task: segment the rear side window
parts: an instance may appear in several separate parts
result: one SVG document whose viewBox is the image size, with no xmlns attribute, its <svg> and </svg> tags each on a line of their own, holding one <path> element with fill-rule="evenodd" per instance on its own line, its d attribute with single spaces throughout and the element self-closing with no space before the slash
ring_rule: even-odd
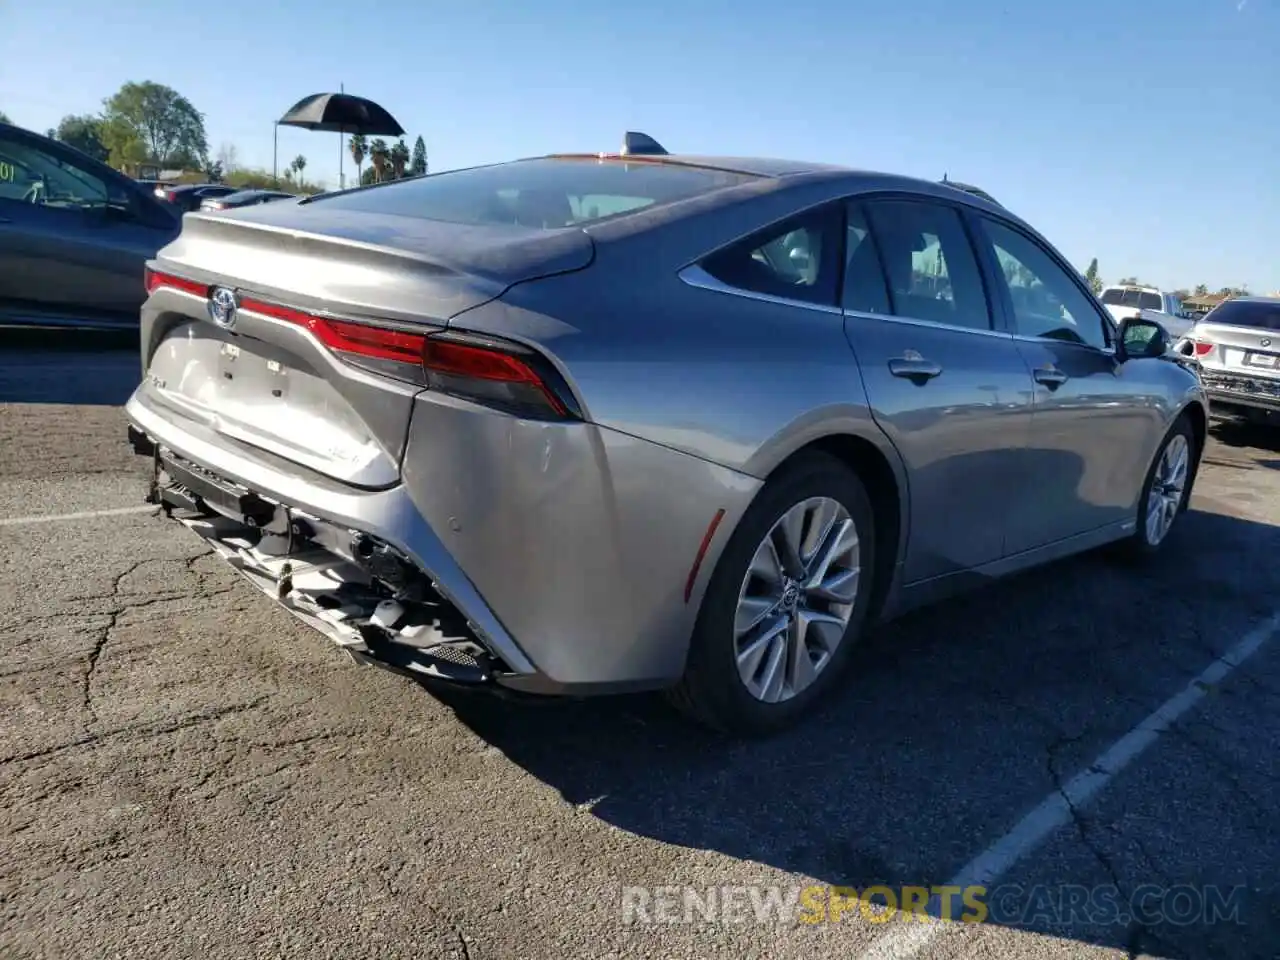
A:
<svg viewBox="0 0 1280 960">
<path fill-rule="evenodd" d="M 1229 300 L 1220 304 L 1201 319 L 1201 323 L 1223 324 L 1275 331 L 1280 331 L 1280 301 L 1263 301 Z"/>
<path fill-rule="evenodd" d="M 722 283 L 739 290 L 810 303 L 835 306 L 841 219 L 839 207 L 829 206 L 811 211 L 776 225 L 707 257 L 702 264 L 704 270 Z"/>
<path fill-rule="evenodd" d="M 1105 290 L 1101 298 L 1103 304 L 1153 310 L 1159 312 L 1163 310 L 1162 298 L 1158 293 L 1130 288 L 1110 288 Z"/>
<path fill-rule="evenodd" d="M 893 313 L 902 317 L 921 319 L 963 328 L 987 330 L 991 328 L 990 312 L 976 259 L 959 214 L 954 208 L 938 204 L 912 201 L 873 201 L 865 206 L 884 263 Z"/>
<path fill-rule="evenodd" d="M 1150 292 L 1142 292 L 1139 297 L 1139 305 L 1141 309 L 1160 311 L 1162 310 L 1162 300 L 1159 294 Z"/>
<path fill-rule="evenodd" d="M 499 224 L 551 229 L 583 225 L 757 179 L 751 175 L 662 163 L 610 160 L 541 158 L 436 174 L 344 194 L 317 197 L 310 201 L 336 208 L 413 217 L 472 225 Z"/>
</svg>

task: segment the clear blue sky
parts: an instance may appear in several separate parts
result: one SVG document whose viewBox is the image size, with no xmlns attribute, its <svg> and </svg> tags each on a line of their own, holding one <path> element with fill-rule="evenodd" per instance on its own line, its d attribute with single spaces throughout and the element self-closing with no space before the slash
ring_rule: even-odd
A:
<svg viewBox="0 0 1280 960">
<path fill-rule="evenodd" d="M 327 3 L 296 0 L 228 0 L 212 6 L 153 0 L 63 0 L 53 5 L 0 1 L 0 108 L 20 124 L 43 131 L 66 114 L 93 111 L 126 80 L 151 80 L 175 87 L 204 113 L 212 153 L 232 142 L 244 164 L 271 167 L 273 120 L 305 94 L 345 87 L 386 105 L 413 137 L 424 135 L 433 170 L 564 150 L 616 149 L 624 129 L 646 130 L 674 151 L 813 159 L 936 178 L 944 173 L 981 185 L 1044 232 L 1082 269 L 1094 255 L 1108 280 L 1132 273 L 1163 285 L 1247 285 L 1257 293 L 1280 288 L 1280 0 L 966 0 L 881 0 L 682 0 L 582 0 Z M 286 129 L 280 130 L 281 163 L 303 152 L 309 176 L 337 184 L 338 137 Z"/>
</svg>

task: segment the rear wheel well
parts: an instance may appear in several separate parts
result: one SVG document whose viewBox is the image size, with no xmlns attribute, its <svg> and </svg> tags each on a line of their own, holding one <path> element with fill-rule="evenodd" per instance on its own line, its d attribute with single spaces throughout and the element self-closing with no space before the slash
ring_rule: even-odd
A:
<svg viewBox="0 0 1280 960">
<path fill-rule="evenodd" d="M 791 454 L 775 471 L 806 451 L 819 451 L 837 459 L 859 476 L 870 498 L 875 517 L 877 568 L 874 573 L 869 619 L 874 620 L 883 609 L 891 584 L 902 535 L 901 495 L 895 475 L 888 461 L 877 447 L 869 441 L 850 434 L 837 434 L 815 440 Z"/>
</svg>

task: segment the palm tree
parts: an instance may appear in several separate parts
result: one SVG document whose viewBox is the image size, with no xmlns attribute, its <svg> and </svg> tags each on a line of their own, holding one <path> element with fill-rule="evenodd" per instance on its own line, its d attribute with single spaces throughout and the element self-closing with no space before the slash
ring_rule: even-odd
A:
<svg viewBox="0 0 1280 960">
<path fill-rule="evenodd" d="M 371 161 L 375 169 L 376 179 L 379 183 L 383 180 L 385 172 L 389 164 L 389 151 L 386 142 L 381 138 L 375 138 L 369 146 L 369 153 Z"/>
<path fill-rule="evenodd" d="M 410 152 L 402 138 L 397 143 L 393 145 L 389 153 L 389 158 L 393 167 L 395 180 L 403 177 L 411 156 Z"/>
<path fill-rule="evenodd" d="M 349 142 L 349 150 L 358 170 L 357 184 L 363 183 L 363 177 L 362 164 L 368 152 L 368 142 L 364 134 L 357 134 L 350 137 Z"/>
<path fill-rule="evenodd" d="M 292 162 L 291 167 L 297 173 L 299 183 L 302 183 L 302 173 L 307 163 L 306 158 L 299 154 Z"/>
</svg>

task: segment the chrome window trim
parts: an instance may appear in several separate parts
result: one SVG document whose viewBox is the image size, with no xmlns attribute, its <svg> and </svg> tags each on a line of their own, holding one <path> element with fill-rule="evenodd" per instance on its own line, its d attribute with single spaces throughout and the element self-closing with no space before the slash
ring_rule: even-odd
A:
<svg viewBox="0 0 1280 960">
<path fill-rule="evenodd" d="M 988 328 L 969 327 L 907 316 L 889 315 L 849 309 L 844 312 L 847 317 L 873 320 L 896 324 L 997 338 L 1007 340 L 1013 339 L 1013 335 L 1005 331 Z"/>
<path fill-rule="evenodd" d="M 844 311 L 837 306 L 814 303 L 813 302 L 761 293 L 731 286 L 710 275 L 698 262 L 687 266 L 678 271 L 677 276 L 688 285 L 713 292 L 722 293 L 762 302 L 791 307 L 802 308 L 812 311 L 831 315 L 842 316 Z"/>
</svg>

